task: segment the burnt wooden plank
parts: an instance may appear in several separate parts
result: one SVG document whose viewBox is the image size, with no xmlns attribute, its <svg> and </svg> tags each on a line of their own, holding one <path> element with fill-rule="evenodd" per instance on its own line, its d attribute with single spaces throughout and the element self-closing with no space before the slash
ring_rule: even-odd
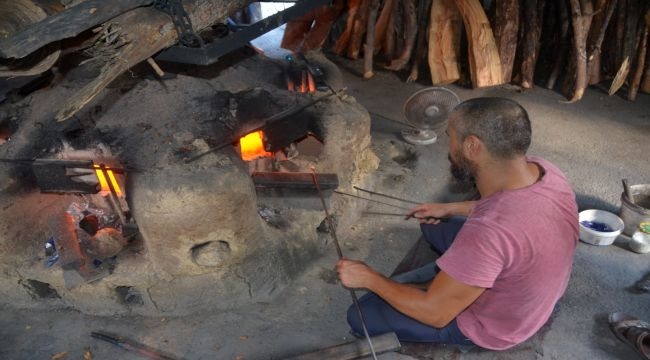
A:
<svg viewBox="0 0 650 360">
<path fill-rule="evenodd" d="M 363 357 L 371 355 L 370 349 L 367 341 L 364 337 L 363 339 L 359 339 L 354 342 L 337 345 L 298 356 L 292 357 L 284 360 L 324 360 L 328 359 L 345 360 L 357 359 Z M 374 349 L 376 354 L 380 354 L 390 351 L 396 351 L 400 349 L 401 345 L 395 333 L 393 332 L 371 337 Z"/>
<path fill-rule="evenodd" d="M 152 4 L 154 0 L 87 0 L 32 25 L 8 38 L 0 40 L 0 58 L 21 58 L 52 42 L 75 36 L 88 29 L 105 22 L 119 15 L 135 8 Z"/>
<path fill-rule="evenodd" d="M 312 173 L 273 172 L 255 172 L 251 175 L 256 188 L 275 188 L 306 189 L 311 189 L 316 190 L 312 175 Z M 336 189 L 339 184 L 337 175 L 330 173 L 317 174 L 317 179 L 320 186 L 321 190 Z"/>
</svg>

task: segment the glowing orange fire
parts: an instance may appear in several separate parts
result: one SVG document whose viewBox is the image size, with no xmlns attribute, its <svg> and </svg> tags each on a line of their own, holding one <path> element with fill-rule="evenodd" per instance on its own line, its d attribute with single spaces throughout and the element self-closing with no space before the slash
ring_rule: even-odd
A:
<svg viewBox="0 0 650 360">
<path fill-rule="evenodd" d="M 316 89 L 315 84 L 315 80 L 312 74 L 308 70 L 303 70 L 300 74 L 300 79 L 298 79 L 298 83 L 294 82 L 294 81 L 291 77 L 287 78 L 287 87 L 290 92 L 307 93 L 313 94 Z"/>
<path fill-rule="evenodd" d="M 250 133 L 240 139 L 240 146 L 241 156 L 244 161 L 249 161 L 254 160 L 261 157 L 272 157 L 274 153 L 268 152 L 264 149 L 263 138 L 264 136 L 262 130 Z"/>
<path fill-rule="evenodd" d="M 93 165 L 101 187 L 101 192 L 110 192 L 111 188 L 108 182 L 109 181 L 113 188 L 117 197 L 122 196 L 122 192 L 113 171 L 109 169 L 102 169 L 100 165 Z"/>
</svg>

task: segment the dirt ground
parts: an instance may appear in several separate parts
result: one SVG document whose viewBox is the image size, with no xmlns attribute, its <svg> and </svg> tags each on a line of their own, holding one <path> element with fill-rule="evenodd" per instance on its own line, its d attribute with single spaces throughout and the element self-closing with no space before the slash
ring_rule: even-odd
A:
<svg viewBox="0 0 650 360">
<path fill-rule="evenodd" d="M 337 254 L 333 247 L 331 252 L 314 261 L 300 277 L 279 294 L 266 302 L 244 302 L 236 310 L 204 312 L 181 317 L 96 316 L 71 310 L 31 311 L 4 305 L 0 316 L 0 359 L 48 359 L 65 352 L 65 359 L 82 359 L 87 350 L 96 359 L 141 359 L 137 355 L 91 337 L 91 331 L 109 331 L 184 359 L 280 359 L 352 340 L 344 317 L 350 302 L 349 293 L 338 284 L 333 269 Z M 567 175 L 576 192 L 581 209 L 596 208 L 619 212 L 622 179 L 627 177 L 632 185 L 650 183 L 650 95 L 640 94 L 633 104 L 618 96 L 608 96 L 603 88 L 590 88 L 578 104 L 563 104 L 561 94 L 540 88 L 524 91 L 510 85 L 479 90 L 448 86 L 463 99 L 480 96 L 502 96 L 517 100 L 529 111 L 533 126 L 533 144 L 529 153 L 544 157 L 557 164 Z M 464 354 L 440 345 L 416 352 L 405 345 L 403 353 L 386 353 L 379 358 L 388 359 L 634 359 L 637 354 L 613 336 L 607 326 L 607 314 L 613 311 L 625 311 L 650 321 L 650 294 L 633 292 L 634 283 L 650 273 L 650 255 L 635 254 L 628 249 L 626 236 L 620 236 L 612 246 L 601 247 L 579 243 L 572 279 L 555 318 L 542 332 L 523 344 L 502 353 L 476 349 Z M 359 76 L 361 64 L 337 59 L 344 76 L 346 92 L 367 108 L 372 118 L 372 149 L 380 159 L 379 169 L 373 174 L 376 191 L 419 201 L 449 201 L 466 198 L 467 194 L 455 192 L 449 186 L 446 136 L 440 133 L 437 143 L 425 146 L 410 146 L 399 137 L 403 126 L 385 118 L 403 121 L 402 106 L 411 94 L 428 85 L 416 83 L 405 84 L 400 75 L 379 70 L 373 79 L 364 82 Z M 350 238 L 342 239 L 344 256 L 363 260 L 385 274 L 390 274 L 420 235 L 416 222 L 368 214 L 349 228 Z M 379 206 L 369 206 L 368 212 L 387 211 Z"/>
</svg>

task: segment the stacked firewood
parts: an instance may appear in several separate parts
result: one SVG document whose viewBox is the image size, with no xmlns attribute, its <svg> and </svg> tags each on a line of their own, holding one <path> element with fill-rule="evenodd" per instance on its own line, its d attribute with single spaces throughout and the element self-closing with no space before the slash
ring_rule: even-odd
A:
<svg viewBox="0 0 650 360">
<path fill-rule="evenodd" d="M 469 79 L 474 88 L 510 83 L 526 88 L 532 88 L 535 84 L 561 91 L 572 102 L 580 100 L 587 86 L 611 81 L 610 94 L 616 93 L 626 83 L 627 99 L 634 100 L 638 91 L 650 93 L 650 55 L 647 51 L 648 35 L 650 24 L 650 1 L 644 0 L 385 0 L 347 0 L 344 5 L 339 1 L 335 13 L 344 29 L 335 34 L 332 49 L 334 53 L 354 59 L 364 57 L 364 78 L 373 77 L 373 66 L 382 66 L 389 70 L 409 72 L 407 81 L 416 81 L 420 76 L 420 70 L 428 65 L 432 85 L 444 85 Z M 328 24 L 332 24 L 330 11 Z"/>
</svg>

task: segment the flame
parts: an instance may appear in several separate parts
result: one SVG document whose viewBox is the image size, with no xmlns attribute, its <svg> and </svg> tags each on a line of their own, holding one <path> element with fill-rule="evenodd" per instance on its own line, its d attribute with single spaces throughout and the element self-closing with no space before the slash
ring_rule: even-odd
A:
<svg viewBox="0 0 650 360">
<path fill-rule="evenodd" d="M 240 147 L 241 155 L 243 160 L 248 161 L 254 160 L 261 157 L 269 157 L 273 155 L 273 153 L 265 151 L 263 143 L 263 133 L 262 130 L 250 133 L 240 139 Z"/>
<path fill-rule="evenodd" d="M 115 192 L 118 197 L 122 196 L 122 191 L 112 170 L 109 169 L 103 170 L 100 165 L 93 165 L 101 187 L 101 192 L 110 192 L 111 188 L 108 183 L 109 179 L 111 184 Z"/>
<path fill-rule="evenodd" d="M 287 89 L 291 92 L 296 92 L 304 94 L 307 93 L 313 94 L 316 89 L 314 76 L 310 72 L 306 70 L 302 70 L 299 75 L 295 75 L 295 79 L 288 75 L 286 79 L 287 83 Z"/>
</svg>

